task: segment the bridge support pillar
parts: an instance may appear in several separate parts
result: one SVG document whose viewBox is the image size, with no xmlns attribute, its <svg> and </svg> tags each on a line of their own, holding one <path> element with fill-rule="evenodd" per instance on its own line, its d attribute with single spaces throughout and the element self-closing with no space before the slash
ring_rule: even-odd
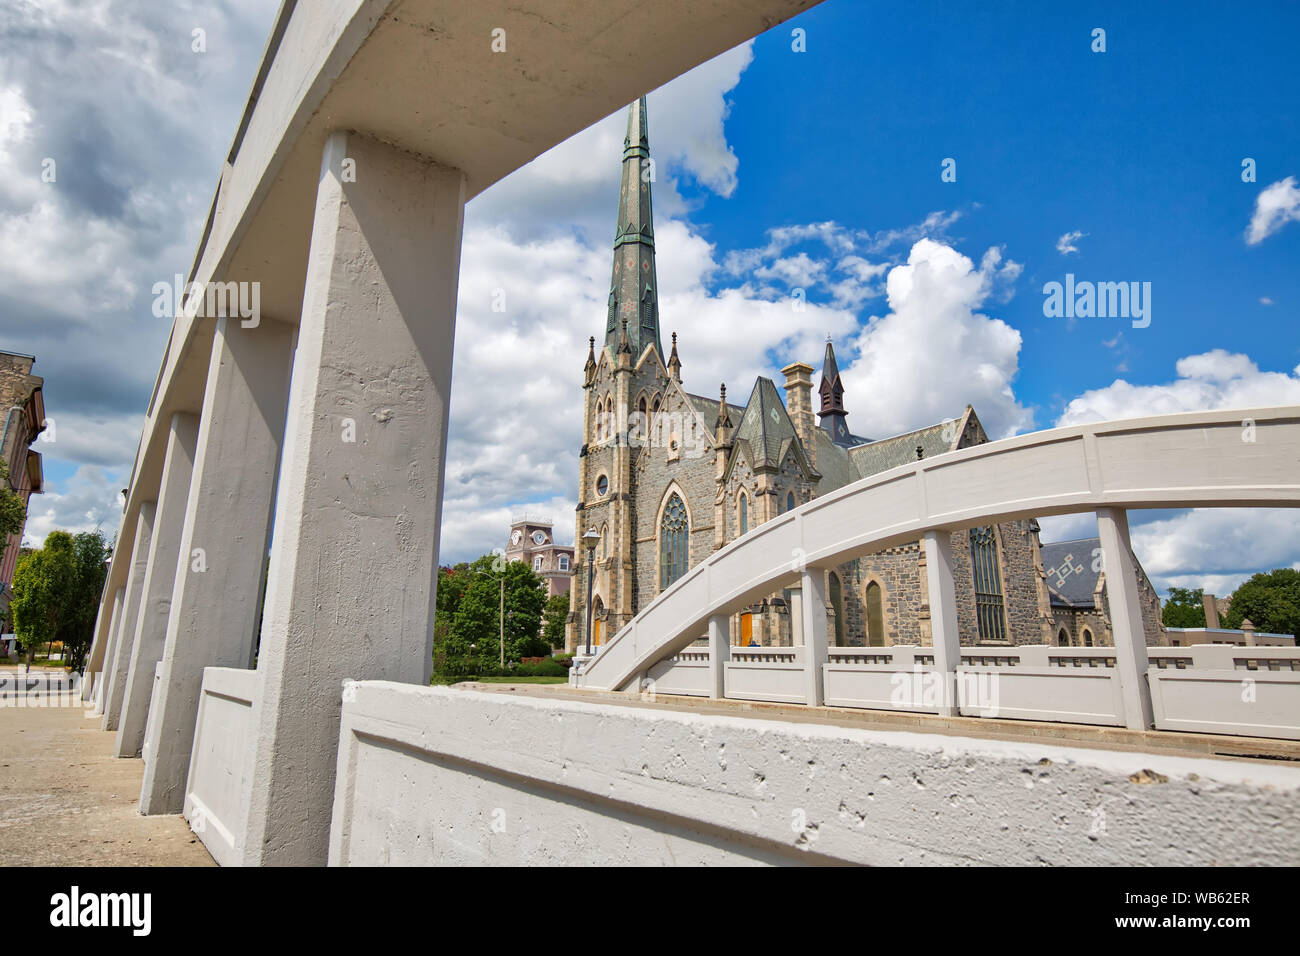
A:
<svg viewBox="0 0 1300 956">
<path fill-rule="evenodd" d="M 925 554 L 935 668 L 940 684 L 938 700 L 938 714 L 950 716 L 959 713 L 956 682 L 956 670 L 960 662 L 960 639 L 958 627 L 950 533 L 944 530 L 931 530 L 924 533 L 923 543 Z"/>
<path fill-rule="evenodd" d="M 717 614 L 709 617 L 709 689 L 711 698 L 725 698 L 725 665 L 730 657 L 730 638 L 729 615 Z"/>
<path fill-rule="evenodd" d="M 107 629 L 101 632 L 97 623 L 97 638 L 88 659 L 85 671 L 86 682 L 83 686 L 83 701 L 98 701 L 103 683 L 103 676 L 108 668 L 108 656 L 121 615 L 123 599 L 123 588 L 119 588 L 114 592 L 112 601 L 104 600 L 99 611 L 101 616 L 107 611 L 110 615 Z"/>
<path fill-rule="evenodd" d="M 147 568 L 144 578 L 139 617 L 136 625 L 114 753 L 120 757 L 135 757 L 141 754 L 155 680 L 155 669 L 163 653 L 178 564 L 183 557 L 180 548 L 198 433 L 198 416 L 177 412 L 171 419 Z"/>
<path fill-rule="evenodd" d="M 247 329 L 238 319 L 219 318 L 217 323 L 180 550 L 180 556 L 155 700 L 146 738 L 146 762 L 139 809 L 144 814 L 181 813 L 196 724 L 204 667 L 249 668 L 252 663 L 276 476 L 287 406 L 294 326 L 266 319 Z"/>
<path fill-rule="evenodd" d="M 148 501 L 141 504 L 138 514 L 122 613 L 118 622 L 112 645 L 106 655 L 107 680 L 103 697 L 101 728 L 106 731 L 117 731 L 128 676 L 136 627 L 139 615 L 156 513 L 156 502 Z"/>
<path fill-rule="evenodd" d="M 1147 677 L 1149 663 L 1138 588 L 1136 568 L 1132 554 L 1126 510 L 1107 508 L 1098 510 L 1097 515 L 1106 585 L 1106 592 L 1116 653 L 1116 664 L 1120 680 L 1126 726 L 1131 729 L 1148 730 L 1154 725 L 1153 707 Z"/>
<path fill-rule="evenodd" d="M 327 863 L 344 681 L 380 679 L 428 686 L 431 668 L 432 635 L 460 248 L 465 191 L 464 174 L 354 133 L 331 133 L 323 152 L 275 509 L 275 522 L 258 665 L 261 686 L 252 717 L 253 759 L 247 829 L 240 840 L 245 864 L 322 865 Z"/>
<path fill-rule="evenodd" d="M 804 684 L 807 706 L 820 706 L 824 705 L 824 693 L 823 664 L 828 663 L 828 625 L 826 609 L 827 596 L 826 571 L 821 568 L 808 568 L 802 574 L 800 611 L 804 651 Z"/>
</svg>

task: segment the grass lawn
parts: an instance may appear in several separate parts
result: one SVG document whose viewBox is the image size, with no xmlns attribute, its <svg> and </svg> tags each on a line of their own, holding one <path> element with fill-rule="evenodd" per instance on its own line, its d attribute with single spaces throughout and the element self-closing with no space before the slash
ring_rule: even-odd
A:
<svg viewBox="0 0 1300 956">
<path fill-rule="evenodd" d="M 564 684 L 568 682 L 567 676 L 520 676 L 518 677 L 483 677 L 477 678 L 477 682 L 492 683 L 519 684 Z"/>
</svg>

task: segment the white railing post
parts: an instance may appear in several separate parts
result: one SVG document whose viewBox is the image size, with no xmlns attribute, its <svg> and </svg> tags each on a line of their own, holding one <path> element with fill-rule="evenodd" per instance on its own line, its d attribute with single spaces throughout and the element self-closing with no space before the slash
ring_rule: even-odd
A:
<svg viewBox="0 0 1300 956">
<path fill-rule="evenodd" d="M 826 574 L 823 568 L 807 568 L 802 573 L 801 602 L 802 632 L 804 651 L 804 679 L 806 702 L 809 706 L 824 706 L 823 664 L 828 663 L 828 626 L 826 610 Z"/>
<path fill-rule="evenodd" d="M 924 539 L 935 670 L 941 685 L 941 692 L 938 702 L 938 713 L 942 715 L 956 715 L 960 709 L 956 694 L 956 669 L 960 662 L 960 640 L 958 627 L 950 533 L 944 530 L 931 530 L 924 533 Z"/>
<path fill-rule="evenodd" d="M 1125 509 L 1106 508 L 1097 510 L 1107 601 L 1110 614 L 1126 727 L 1145 731 L 1153 726 L 1154 719 L 1150 689 L 1147 682 L 1148 656 L 1135 566 L 1131 551 L 1127 515 Z"/>
<path fill-rule="evenodd" d="M 709 689 L 711 698 L 725 698 L 725 664 L 730 658 L 729 616 L 724 614 L 710 616 L 709 623 Z"/>
</svg>

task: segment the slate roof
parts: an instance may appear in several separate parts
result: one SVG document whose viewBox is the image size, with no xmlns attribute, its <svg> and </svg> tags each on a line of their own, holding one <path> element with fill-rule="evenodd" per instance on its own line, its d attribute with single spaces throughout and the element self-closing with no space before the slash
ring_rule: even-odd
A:
<svg viewBox="0 0 1300 956">
<path fill-rule="evenodd" d="M 732 438 L 736 446 L 747 445 L 752 467 L 779 467 L 786 451 L 798 440 L 794 425 L 773 382 L 765 377 L 759 376 Z"/>
<path fill-rule="evenodd" d="M 711 436 L 718 417 L 720 403 L 718 399 L 713 399 L 688 393 L 685 393 L 687 398 L 698 412 Z M 741 409 L 727 402 L 727 408 L 733 424 L 739 419 Z"/>
<path fill-rule="evenodd" d="M 834 443 L 829 434 L 821 428 L 817 428 L 814 433 L 816 442 L 816 469 L 823 476 L 817 486 L 819 495 L 841 488 L 860 477 L 851 461 L 847 449 Z"/>
<path fill-rule="evenodd" d="M 925 459 L 950 451 L 951 439 L 944 436 L 945 422 L 934 425 L 901 435 L 853 447 L 846 451 L 859 477 L 867 477 L 901 465 L 918 461 L 917 446 L 921 446 Z"/>
<path fill-rule="evenodd" d="M 1094 549 L 1101 548 L 1098 536 L 1070 541 L 1041 544 L 1041 552 L 1052 604 L 1056 606 L 1078 608 L 1093 608 L 1095 603 L 1094 595 L 1100 572 L 1093 570 Z"/>
</svg>

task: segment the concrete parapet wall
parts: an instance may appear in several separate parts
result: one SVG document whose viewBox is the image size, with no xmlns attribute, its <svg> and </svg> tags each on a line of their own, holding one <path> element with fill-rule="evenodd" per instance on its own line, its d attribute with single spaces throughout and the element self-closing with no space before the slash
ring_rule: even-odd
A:
<svg viewBox="0 0 1300 956">
<path fill-rule="evenodd" d="M 192 828 L 220 865 L 237 865 L 241 862 L 242 842 L 248 811 L 251 781 L 253 714 L 259 683 L 259 673 L 254 670 L 208 667 L 204 671 L 193 750 L 185 796 L 184 813 Z"/>
<path fill-rule="evenodd" d="M 745 864 L 849 862 L 867 864 L 1267 865 L 1300 863 L 1300 768 L 1252 761 L 1202 758 L 839 727 L 363 681 L 344 703 L 329 862 L 336 864 Z"/>
</svg>

